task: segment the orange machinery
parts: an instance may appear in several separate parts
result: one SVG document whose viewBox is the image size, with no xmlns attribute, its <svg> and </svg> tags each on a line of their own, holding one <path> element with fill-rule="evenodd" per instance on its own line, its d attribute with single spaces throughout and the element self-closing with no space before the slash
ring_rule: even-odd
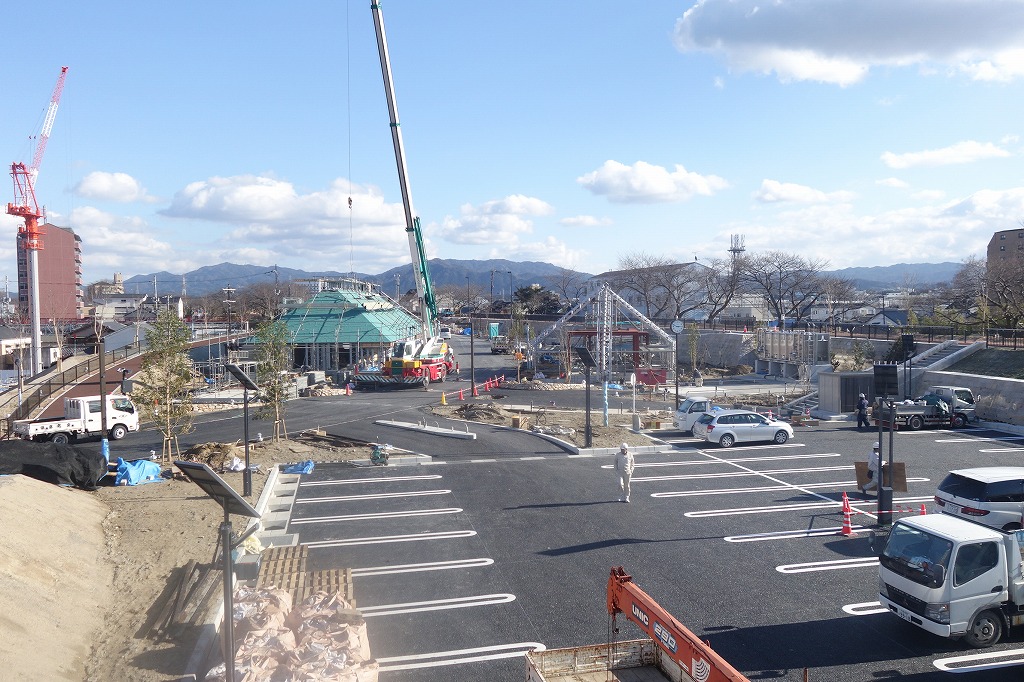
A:
<svg viewBox="0 0 1024 682">
<path fill-rule="evenodd" d="M 618 613 L 622 613 L 641 628 L 668 656 L 694 679 L 706 682 L 749 682 L 748 678 L 739 672 L 664 609 L 649 595 L 635 584 L 622 567 L 611 568 L 607 589 L 607 608 L 613 622 Z"/>
</svg>

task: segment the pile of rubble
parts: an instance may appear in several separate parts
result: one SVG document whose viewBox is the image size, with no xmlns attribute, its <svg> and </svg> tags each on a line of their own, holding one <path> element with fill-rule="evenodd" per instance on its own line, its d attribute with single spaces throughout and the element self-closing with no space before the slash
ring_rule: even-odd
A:
<svg viewBox="0 0 1024 682">
<path fill-rule="evenodd" d="M 220 471 L 232 464 L 233 460 L 241 456 L 244 452 L 240 441 L 229 443 L 212 442 L 195 445 L 186 450 L 180 458 L 185 461 L 203 463 L 210 466 L 214 471 Z"/>
<path fill-rule="evenodd" d="M 463 403 L 453 410 L 452 416 L 457 418 L 466 420 L 501 424 L 507 421 L 508 418 L 503 408 L 497 405 L 486 403 Z"/>
<path fill-rule="evenodd" d="M 247 682 L 271 682 L 275 680 L 287 680 L 353 682 L 377 682 L 379 665 L 370 655 L 365 622 L 359 612 L 351 607 L 338 593 L 316 592 L 294 608 L 290 593 L 281 589 L 252 588 L 243 586 L 236 591 L 233 614 L 236 642 L 240 642 L 235 657 L 236 679 L 243 679 Z M 205 679 L 209 682 L 226 682 L 226 666 L 221 664 L 208 672 Z"/>
</svg>

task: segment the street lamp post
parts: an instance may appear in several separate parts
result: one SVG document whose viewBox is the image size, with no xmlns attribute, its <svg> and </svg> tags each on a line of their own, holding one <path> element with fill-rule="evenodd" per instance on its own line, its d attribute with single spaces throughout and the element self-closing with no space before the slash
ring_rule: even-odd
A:
<svg viewBox="0 0 1024 682">
<path fill-rule="evenodd" d="M 490 272 L 490 293 L 488 315 L 489 317 L 493 312 L 493 301 L 494 275 L 495 271 L 493 268 Z"/>
<path fill-rule="evenodd" d="M 510 336 L 511 334 L 511 327 L 513 318 L 514 302 L 514 293 L 513 276 L 512 271 L 506 271 L 509 276 L 510 286 Z"/>
</svg>

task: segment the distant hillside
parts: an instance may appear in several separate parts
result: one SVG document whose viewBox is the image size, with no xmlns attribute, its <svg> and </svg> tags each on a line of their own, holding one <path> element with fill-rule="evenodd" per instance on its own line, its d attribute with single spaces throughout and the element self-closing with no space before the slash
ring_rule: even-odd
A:
<svg viewBox="0 0 1024 682">
<path fill-rule="evenodd" d="M 938 283 L 949 282 L 962 267 L 961 263 L 944 262 L 935 264 L 922 263 L 918 264 L 897 264 L 888 266 L 854 267 L 837 270 L 830 273 L 844 278 L 853 280 L 858 288 L 868 290 L 890 288 L 894 286 L 927 287 Z"/>
<path fill-rule="evenodd" d="M 155 281 L 157 295 L 180 294 L 183 288 L 189 296 L 201 296 L 220 291 L 229 286 L 238 289 L 260 282 L 274 283 L 275 279 L 275 266 L 244 265 L 221 263 L 178 275 L 164 271 L 130 277 L 125 280 L 125 292 L 153 294 Z M 547 278 L 559 272 L 559 267 L 543 262 L 516 262 L 503 259 L 477 260 L 432 259 L 428 263 L 431 280 L 435 287 L 450 285 L 465 287 L 468 282 L 489 292 L 493 277 L 495 296 L 509 291 L 511 270 L 511 283 L 516 287 L 534 283 L 547 284 Z M 395 276 L 400 277 L 397 283 L 404 292 L 415 287 L 411 264 L 392 269 L 376 275 L 327 271 L 310 272 L 277 266 L 276 274 L 280 282 L 321 276 L 332 277 L 346 277 L 351 276 L 380 285 L 385 292 L 394 295 L 396 283 Z"/>
</svg>

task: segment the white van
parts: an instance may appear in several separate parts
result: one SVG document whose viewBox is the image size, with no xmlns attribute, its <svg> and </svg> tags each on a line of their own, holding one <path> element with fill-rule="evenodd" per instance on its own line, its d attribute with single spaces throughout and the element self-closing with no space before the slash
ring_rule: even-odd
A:
<svg viewBox="0 0 1024 682">
<path fill-rule="evenodd" d="M 447 326 L 441 326 L 439 334 L 441 339 L 452 339 L 452 334 L 451 327 Z"/>
<path fill-rule="evenodd" d="M 1024 467 L 997 466 L 970 468 L 951 471 L 939 485 L 934 498 L 937 510 L 943 513 L 969 519 L 993 528 L 1009 531 L 1021 529 L 1024 525 Z"/>
</svg>

